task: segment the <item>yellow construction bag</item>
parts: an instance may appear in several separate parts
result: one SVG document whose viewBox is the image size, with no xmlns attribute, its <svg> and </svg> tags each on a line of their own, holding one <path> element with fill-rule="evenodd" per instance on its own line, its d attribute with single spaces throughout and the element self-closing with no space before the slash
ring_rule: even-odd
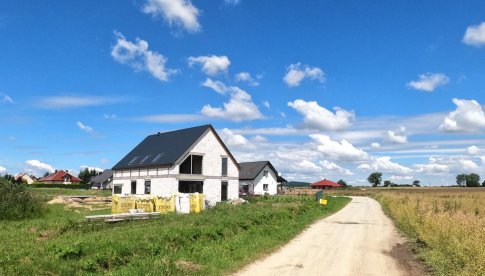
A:
<svg viewBox="0 0 485 276">
<path fill-rule="evenodd" d="M 131 197 L 113 196 L 112 203 L 112 214 L 128 213 L 129 208 L 130 209 L 135 209 L 135 199 Z"/>
<path fill-rule="evenodd" d="M 115 195 L 113 195 L 112 198 L 112 207 L 111 205 L 112 210 L 112 214 L 116 214 L 120 212 L 118 212 L 119 196 Z"/>
<path fill-rule="evenodd" d="M 169 197 L 156 197 L 155 200 L 155 210 L 156 212 L 165 213 L 174 213 L 175 211 L 175 201 L 176 195 L 173 195 Z"/>
<path fill-rule="evenodd" d="M 143 212 L 153 212 L 154 210 L 154 200 L 152 197 L 149 197 L 145 198 L 137 198 L 136 201 L 136 209 L 143 209 Z"/>
<path fill-rule="evenodd" d="M 325 204 L 326 206 L 328 202 L 327 199 L 320 199 L 320 204 L 325 206 Z"/>
<path fill-rule="evenodd" d="M 195 193 L 190 195 L 190 213 L 199 213 L 203 210 L 204 206 L 204 196 L 203 194 Z"/>
</svg>

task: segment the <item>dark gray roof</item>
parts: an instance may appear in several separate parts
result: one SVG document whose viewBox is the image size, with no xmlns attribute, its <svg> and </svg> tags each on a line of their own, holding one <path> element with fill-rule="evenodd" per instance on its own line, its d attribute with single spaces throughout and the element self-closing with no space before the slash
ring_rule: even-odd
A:
<svg viewBox="0 0 485 276">
<path fill-rule="evenodd" d="M 237 162 L 224 144 L 211 125 L 203 125 L 201 126 L 195 127 L 151 135 L 147 137 L 120 161 L 112 168 L 115 170 L 137 168 L 142 168 L 156 166 L 169 166 L 174 164 L 206 131 L 211 129 L 221 144 L 236 164 Z"/>
<path fill-rule="evenodd" d="M 113 171 L 110 169 L 105 169 L 101 174 L 94 177 L 90 180 L 90 183 L 93 184 L 98 184 L 106 182 L 107 180 L 113 176 Z"/>
<path fill-rule="evenodd" d="M 255 162 L 249 162 L 239 163 L 240 167 L 240 171 L 239 178 L 241 180 L 254 180 L 267 164 L 272 169 L 276 176 L 278 176 L 278 173 L 271 163 L 268 161 L 257 161 Z"/>
</svg>

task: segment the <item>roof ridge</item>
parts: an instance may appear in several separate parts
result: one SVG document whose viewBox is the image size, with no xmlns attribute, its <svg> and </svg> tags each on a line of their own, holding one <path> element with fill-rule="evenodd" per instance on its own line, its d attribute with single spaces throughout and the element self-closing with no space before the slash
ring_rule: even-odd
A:
<svg viewBox="0 0 485 276">
<path fill-rule="evenodd" d="M 154 134 L 148 135 L 147 137 L 160 135 L 163 134 L 167 134 L 177 132 L 185 131 L 197 128 L 199 128 L 206 127 L 204 128 L 212 127 L 212 125 L 210 124 L 206 124 L 204 125 L 196 126 L 187 128 L 172 130 L 167 131 L 163 132 L 159 132 Z"/>
</svg>

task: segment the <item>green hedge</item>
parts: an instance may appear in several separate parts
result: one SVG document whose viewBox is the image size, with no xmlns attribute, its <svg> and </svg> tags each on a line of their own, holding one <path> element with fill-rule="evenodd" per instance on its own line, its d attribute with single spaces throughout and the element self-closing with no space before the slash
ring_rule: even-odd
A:
<svg viewBox="0 0 485 276">
<path fill-rule="evenodd" d="M 38 183 L 34 183 L 29 185 L 28 186 L 28 187 L 35 188 L 53 188 L 72 189 L 88 189 L 92 186 L 89 184 L 54 184 Z"/>
<path fill-rule="evenodd" d="M 0 220 L 13 220 L 31 218 L 42 215 L 46 207 L 40 198 L 28 192 L 25 184 L 19 184 L 10 182 L 0 179 Z"/>
</svg>

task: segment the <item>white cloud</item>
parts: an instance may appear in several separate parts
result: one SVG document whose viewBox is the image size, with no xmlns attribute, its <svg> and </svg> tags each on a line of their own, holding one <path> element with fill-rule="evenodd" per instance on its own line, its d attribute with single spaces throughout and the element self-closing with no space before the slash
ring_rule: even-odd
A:
<svg viewBox="0 0 485 276">
<path fill-rule="evenodd" d="M 103 114 L 103 117 L 106 119 L 115 119 L 117 118 L 116 114 Z"/>
<path fill-rule="evenodd" d="M 485 22 L 480 23 L 482 24 L 467 27 L 467 29 L 463 38 L 462 42 L 466 44 L 478 47 L 484 46 L 485 44 Z"/>
<path fill-rule="evenodd" d="M 122 64 L 127 64 L 136 70 L 134 71 L 147 71 L 154 77 L 161 81 L 168 81 L 170 76 L 178 72 L 176 70 L 164 68 L 167 60 L 164 56 L 156 52 L 153 52 L 148 49 L 149 46 L 147 41 L 136 38 L 135 42 L 128 41 L 120 32 L 114 32 L 117 39 L 116 45 L 112 47 L 111 55 L 115 60 Z"/>
<path fill-rule="evenodd" d="M 212 56 L 207 56 L 189 57 L 188 59 L 189 67 L 191 67 L 195 64 L 201 64 L 202 66 L 202 71 L 206 74 L 210 76 L 214 76 L 222 72 L 227 72 L 228 68 L 231 63 L 228 58 L 227 56 L 220 56 L 210 55 Z"/>
<path fill-rule="evenodd" d="M 374 158 L 373 159 L 371 163 L 363 164 L 359 165 L 357 168 L 362 170 L 366 170 L 370 171 L 370 170 L 386 172 L 386 173 L 407 174 L 412 172 L 413 170 L 407 167 L 401 165 L 397 163 L 391 161 L 391 157 L 387 156 L 386 156 Z"/>
<path fill-rule="evenodd" d="M 87 168 L 89 171 L 94 170 L 98 172 L 102 172 L 105 170 L 98 167 L 89 166 L 85 165 L 81 165 L 80 167 L 82 171 L 83 170 Z"/>
<path fill-rule="evenodd" d="M 207 78 L 202 84 L 202 86 L 213 89 L 215 91 L 220 94 L 224 94 L 233 89 L 235 88 L 226 86 L 223 82 L 219 81 L 215 81 L 209 78 Z"/>
<path fill-rule="evenodd" d="M 0 167 L 0 174 L 2 174 L 6 172 L 7 170 L 5 167 L 1 166 Z"/>
<path fill-rule="evenodd" d="M 36 107 L 47 109 L 68 109 L 103 105 L 119 103 L 123 100 L 121 97 L 111 97 L 91 96 L 87 95 L 83 96 L 75 96 L 68 95 L 64 96 L 48 96 L 36 99 Z"/>
<path fill-rule="evenodd" d="M 251 138 L 251 140 L 255 142 L 262 143 L 269 141 L 265 138 L 266 137 L 259 135 L 257 135 Z"/>
<path fill-rule="evenodd" d="M 292 64 L 287 68 L 287 72 L 283 79 L 289 87 L 299 86 L 302 80 L 306 78 L 313 80 L 317 80 L 322 83 L 325 81 L 325 74 L 320 68 L 316 67 L 311 67 L 307 65 L 303 65 L 300 63 L 295 63 L 297 64 Z"/>
<path fill-rule="evenodd" d="M 50 165 L 46 163 L 44 163 L 38 160 L 28 160 L 24 163 L 27 165 L 26 171 L 29 173 L 37 175 L 41 175 L 45 172 L 53 173 L 54 172 L 54 168 Z"/>
<path fill-rule="evenodd" d="M 145 4 L 142 8 L 142 12 L 152 15 L 154 17 L 162 17 L 170 26 L 175 25 L 180 26 L 184 28 L 190 32 L 195 32 L 200 31 L 201 27 L 198 20 L 198 16 L 200 15 L 200 11 L 192 4 L 190 0 L 147 0 Z"/>
<path fill-rule="evenodd" d="M 156 114 L 154 115 L 150 115 L 134 118 L 134 120 L 138 121 L 156 123 L 174 123 L 189 122 L 193 122 L 205 120 L 207 119 L 207 117 L 199 114 Z"/>
<path fill-rule="evenodd" d="M 443 122 L 438 129 L 445 131 L 451 132 L 458 131 L 477 131 L 485 127 L 485 114 L 481 106 L 478 102 L 474 100 L 470 100 L 458 99 L 454 98 L 453 103 L 457 106 L 456 110 L 451 112 L 444 118 Z"/>
<path fill-rule="evenodd" d="M 202 108 L 201 113 L 206 116 L 216 118 L 220 118 L 228 120 L 237 122 L 247 120 L 263 119 L 264 117 L 260 112 L 258 108 L 254 103 L 248 93 L 237 87 L 231 87 L 231 94 L 229 102 L 224 103 L 222 107 L 213 107 L 208 104 Z"/>
<path fill-rule="evenodd" d="M 8 95 L 0 93 L 1 102 L 12 104 L 14 104 L 15 103 L 12 98 Z"/>
<path fill-rule="evenodd" d="M 84 131 L 88 133 L 92 133 L 93 132 L 93 128 L 92 128 L 88 126 L 83 124 L 83 123 L 79 121 L 76 123 L 79 128 Z"/>
<path fill-rule="evenodd" d="M 365 160 L 369 157 L 367 153 L 360 149 L 355 148 L 352 144 L 345 140 L 342 140 L 339 142 L 331 140 L 329 136 L 324 135 L 320 134 L 313 134 L 309 136 L 318 144 L 317 150 L 324 154 L 324 156 L 335 160 L 354 161 Z"/>
<path fill-rule="evenodd" d="M 471 173 L 476 172 L 480 169 L 477 163 L 471 160 L 466 159 L 462 157 L 451 156 L 447 157 L 437 157 L 439 158 L 430 157 L 428 164 L 417 164 L 413 165 L 417 168 L 417 172 L 420 172 L 432 175 L 445 175 L 451 173 Z"/>
<path fill-rule="evenodd" d="M 292 172 L 307 173 L 320 173 L 322 170 L 322 168 L 318 166 L 314 163 L 307 160 L 303 160 L 294 164 L 295 165 L 293 169 L 292 167 Z"/>
<path fill-rule="evenodd" d="M 406 128 L 402 126 L 401 126 L 398 131 L 387 131 L 387 137 L 390 142 L 397 144 L 402 144 L 407 143 L 407 138 L 405 134 Z"/>
<path fill-rule="evenodd" d="M 390 178 L 390 180 L 396 181 L 405 180 L 412 180 L 413 178 L 413 176 L 406 176 L 396 175 L 392 175 Z"/>
<path fill-rule="evenodd" d="M 221 139 L 228 145 L 231 146 L 241 146 L 246 145 L 248 144 L 248 140 L 243 136 L 238 134 L 235 134 L 230 130 L 226 128 L 224 128 L 220 134 Z"/>
<path fill-rule="evenodd" d="M 374 143 L 371 143 L 371 147 L 376 149 L 379 148 L 380 148 L 380 144 L 376 142 L 372 142 Z"/>
<path fill-rule="evenodd" d="M 237 74 L 236 73 L 235 78 L 236 82 L 246 82 L 251 86 L 258 86 L 259 84 L 259 82 L 255 80 L 255 79 L 251 77 L 250 73 L 246 72 L 241 72 Z"/>
<path fill-rule="evenodd" d="M 434 91 L 437 87 L 442 86 L 448 83 L 449 79 L 446 75 L 439 73 L 427 73 L 419 75 L 419 80 L 416 81 L 412 81 L 407 84 L 407 86 L 417 90 L 420 90 L 430 92 Z"/>
<path fill-rule="evenodd" d="M 263 101 L 263 105 L 267 108 L 269 109 L 270 107 L 270 103 L 267 101 Z"/>
<path fill-rule="evenodd" d="M 241 3 L 241 0 L 224 0 L 224 2 L 226 5 L 230 5 L 235 6 Z"/>
<path fill-rule="evenodd" d="M 482 149 L 478 148 L 479 147 L 472 145 L 474 146 L 471 146 L 466 149 L 466 153 L 470 155 L 475 155 L 475 156 L 480 154 L 481 152 L 482 154 Z"/>
<path fill-rule="evenodd" d="M 100 161 L 102 164 L 106 164 L 110 162 L 110 160 L 106 158 L 101 158 Z"/>
<path fill-rule="evenodd" d="M 317 102 L 313 101 L 307 102 L 301 99 L 298 99 L 292 102 L 288 102 L 288 106 L 293 108 L 302 115 L 305 116 L 303 120 L 305 127 L 313 129 L 324 130 L 341 130 L 347 128 L 352 124 L 355 119 L 355 114 L 346 110 L 342 109 L 338 107 L 334 107 L 335 113 L 332 112 L 321 106 L 319 106 Z"/>
<path fill-rule="evenodd" d="M 341 174 L 348 176 L 353 175 L 353 174 L 351 171 L 336 164 L 327 160 L 324 160 L 319 162 L 321 166 L 325 169 L 329 171 L 335 171 Z"/>
</svg>

